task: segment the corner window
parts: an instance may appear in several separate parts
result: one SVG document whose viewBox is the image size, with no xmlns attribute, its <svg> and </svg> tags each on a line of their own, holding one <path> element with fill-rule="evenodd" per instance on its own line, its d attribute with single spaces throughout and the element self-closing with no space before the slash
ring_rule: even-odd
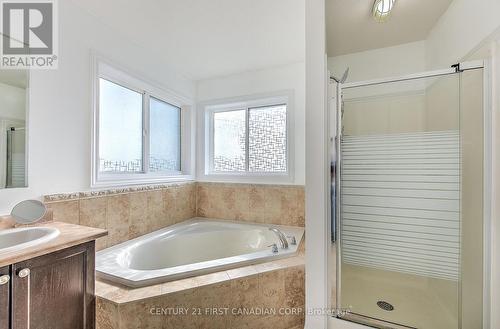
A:
<svg viewBox="0 0 500 329">
<path fill-rule="evenodd" d="M 105 64 L 99 63 L 97 71 L 95 91 L 94 134 L 93 151 L 93 186 L 106 185 L 120 185 L 165 182 L 187 177 L 189 171 L 184 164 L 185 157 L 184 152 L 188 153 L 183 146 L 183 141 L 185 113 L 186 106 L 181 105 L 182 101 L 151 85 Z"/>
<path fill-rule="evenodd" d="M 256 99 L 239 102 L 214 104 L 205 106 L 205 126 L 206 130 L 205 153 L 205 169 L 204 176 L 214 176 L 214 178 L 228 178 L 237 176 L 239 180 L 245 177 L 273 176 L 287 179 L 291 176 L 290 163 L 290 110 L 289 97 L 282 96 L 262 99 Z"/>
</svg>

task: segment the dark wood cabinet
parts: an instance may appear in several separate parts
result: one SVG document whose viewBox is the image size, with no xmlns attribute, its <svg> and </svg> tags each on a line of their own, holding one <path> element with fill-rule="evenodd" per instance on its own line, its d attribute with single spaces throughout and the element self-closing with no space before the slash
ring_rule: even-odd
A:
<svg viewBox="0 0 500 329">
<path fill-rule="evenodd" d="M 10 281 L 11 277 L 10 270 L 10 266 L 0 267 L 0 329 L 10 329 Z"/>
<path fill-rule="evenodd" d="M 10 282 L 11 290 L 10 308 L 11 320 L 10 329 L 94 329 L 95 323 L 94 267 L 95 253 L 94 241 L 42 256 L 34 258 L 11 265 L 10 270 L 11 278 Z"/>
</svg>

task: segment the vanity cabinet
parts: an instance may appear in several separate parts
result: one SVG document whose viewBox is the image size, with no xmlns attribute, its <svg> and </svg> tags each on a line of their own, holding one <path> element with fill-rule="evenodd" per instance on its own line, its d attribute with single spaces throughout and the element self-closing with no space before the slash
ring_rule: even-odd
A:
<svg viewBox="0 0 500 329">
<path fill-rule="evenodd" d="M 10 278 L 11 278 L 10 271 L 10 266 L 0 267 L 0 329 L 9 329 L 10 327 Z"/>
<path fill-rule="evenodd" d="M 11 279 L 10 284 L 11 289 L 10 308 L 10 329 L 95 329 L 95 305 L 94 282 L 95 243 L 93 241 L 20 262 L 10 266 Z M 3 327 L 3 315 L 0 315 L 1 322 L 0 329 L 8 328 L 7 326 Z M 2 308 L 4 303 L 2 298 Z"/>
</svg>

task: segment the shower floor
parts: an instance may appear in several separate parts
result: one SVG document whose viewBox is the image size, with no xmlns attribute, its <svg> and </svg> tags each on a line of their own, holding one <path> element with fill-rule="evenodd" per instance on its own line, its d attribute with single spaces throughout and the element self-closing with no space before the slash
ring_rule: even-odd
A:
<svg viewBox="0 0 500 329">
<path fill-rule="evenodd" d="M 351 306 L 351 312 L 420 329 L 458 329 L 458 282 L 444 280 L 352 265 L 342 264 L 342 306 L 347 307 Z M 394 306 L 394 311 L 385 311 L 377 306 L 377 301 L 385 301 Z"/>
</svg>

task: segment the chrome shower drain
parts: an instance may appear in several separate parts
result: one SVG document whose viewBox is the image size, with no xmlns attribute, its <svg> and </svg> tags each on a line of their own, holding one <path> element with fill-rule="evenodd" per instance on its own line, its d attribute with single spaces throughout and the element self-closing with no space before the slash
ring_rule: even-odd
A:
<svg viewBox="0 0 500 329">
<path fill-rule="evenodd" d="M 385 301 L 378 301 L 377 304 L 380 308 L 386 311 L 392 311 L 394 310 L 394 306 L 391 304 Z"/>
</svg>

